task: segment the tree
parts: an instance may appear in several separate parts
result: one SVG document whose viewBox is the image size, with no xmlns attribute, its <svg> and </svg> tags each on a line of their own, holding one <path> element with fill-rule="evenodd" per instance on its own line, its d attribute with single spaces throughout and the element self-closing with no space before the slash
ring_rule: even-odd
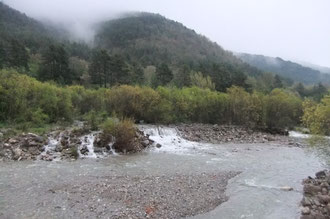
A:
<svg viewBox="0 0 330 219">
<path fill-rule="evenodd" d="M 8 57 L 9 55 L 8 59 L 9 63 L 8 62 L 9 67 L 14 67 L 18 68 L 22 67 L 26 69 L 27 70 L 29 69 L 28 64 L 29 58 L 29 54 L 25 46 L 18 41 L 14 39 L 12 39 L 10 43 L 10 47 Z"/>
<path fill-rule="evenodd" d="M 89 72 L 91 79 L 92 83 L 101 86 L 107 87 L 108 82 L 110 84 L 113 79 L 110 71 L 111 59 L 109 55 L 106 50 L 98 50 L 93 53 L 93 54 L 91 63 L 89 68 Z"/>
<path fill-rule="evenodd" d="M 80 81 L 83 81 L 85 85 L 87 81 L 86 80 L 88 76 L 88 62 L 85 60 L 81 59 L 77 57 L 70 57 L 69 60 L 69 67 L 71 71 L 74 78 Z"/>
<path fill-rule="evenodd" d="M 71 84 L 74 78 L 74 77 L 72 73 L 69 68 L 69 58 L 67 53 L 63 45 L 50 45 L 47 49 L 42 55 L 42 62 L 40 68 L 39 74 L 39 78 L 42 80 L 53 80 L 59 83 L 66 84 Z"/>
<path fill-rule="evenodd" d="M 301 97 L 305 97 L 307 95 L 306 90 L 303 84 L 302 83 L 298 83 L 295 88 L 295 89 L 299 94 Z"/>
<path fill-rule="evenodd" d="M 137 63 L 133 63 L 131 68 L 130 71 L 130 82 L 134 84 L 139 84 L 141 85 L 144 81 L 144 73 L 142 67 L 138 64 Z"/>
<path fill-rule="evenodd" d="M 206 89 L 215 90 L 215 85 L 212 81 L 211 77 L 209 76 L 204 77 L 202 73 L 200 72 L 191 72 L 190 77 L 191 85 L 196 86 L 200 88 Z"/>
<path fill-rule="evenodd" d="M 111 85 L 120 84 L 126 84 L 130 83 L 129 73 L 129 69 L 128 66 L 122 56 L 118 55 L 115 55 L 111 57 L 111 66 L 110 64 L 111 79 L 110 81 Z"/>
<path fill-rule="evenodd" d="M 168 84 L 173 78 L 173 74 L 172 72 L 169 68 L 167 64 L 163 63 L 157 68 L 156 73 L 156 85 L 160 85 L 163 86 Z"/>
<path fill-rule="evenodd" d="M 6 57 L 7 57 L 4 45 L 3 46 L 2 42 L 0 42 L 0 69 L 4 68 L 6 63 Z"/>
<path fill-rule="evenodd" d="M 274 79 L 273 88 L 282 88 L 283 86 L 282 80 L 281 80 L 280 76 L 276 75 L 275 75 Z"/>
<path fill-rule="evenodd" d="M 313 97 L 316 101 L 320 101 L 324 96 L 324 95 L 328 93 L 328 92 L 325 86 L 321 83 L 318 84 L 313 86 L 312 90 L 311 92 Z"/>
<path fill-rule="evenodd" d="M 190 68 L 186 65 L 184 65 L 183 68 L 179 69 L 178 73 L 177 73 L 175 78 L 175 82 L 178 87 L 187 87 L 191 84 L 190 77 Z"/>
</svg>

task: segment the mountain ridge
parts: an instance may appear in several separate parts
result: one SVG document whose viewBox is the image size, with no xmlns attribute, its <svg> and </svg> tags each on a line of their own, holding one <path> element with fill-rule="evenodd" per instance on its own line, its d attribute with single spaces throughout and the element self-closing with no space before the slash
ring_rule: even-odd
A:
<svg viewBox="0 0 330 219">
<path fill-rule="evenodd" d="M 273 57 L 262 55 L 243 53 L 236 53 L 235 55 L 241 59 L 245 62 L 263 71 L 267 72 L 271 72 L 290 79 L 294 81 L 301 82 L 306 84 L 325 83 L 330 84 L 330 75 L 324 74 L 319 71 L 314 69 L 300 64 L 289 60 L 285 60 L 279 57 Z"/>
</svg>

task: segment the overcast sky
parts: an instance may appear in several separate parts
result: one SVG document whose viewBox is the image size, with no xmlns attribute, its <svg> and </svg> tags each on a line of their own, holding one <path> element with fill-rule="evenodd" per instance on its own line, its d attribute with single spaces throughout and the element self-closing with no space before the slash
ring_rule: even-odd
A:
<svg viewBox="0 0 330 219">
<path fill-rule="evenodd" d="M 85 33 L 86 26 L 80 25 L 84 23 L 88 24 L 101 19 L 113 17 L 120 12 L 131 11 L 143 11 L 159 13 L 171 19 L 178 21 L 202 34 L 215 41 L 227 50 L 279 57 L 286 59 L 303 61 L 330 67 L 330 0 L 169 0 L 163 1 L 147 0 L 33 0 L 4 0 L 5 3 L 20 11 L 24 12 L 28 15 L 39 19 L 44 18 L 57 22 L 66 22 L 75 23 L 74 30 L 80 33 Z M 86 38 L 90 37 L 86 32 Z"/>
</svg>

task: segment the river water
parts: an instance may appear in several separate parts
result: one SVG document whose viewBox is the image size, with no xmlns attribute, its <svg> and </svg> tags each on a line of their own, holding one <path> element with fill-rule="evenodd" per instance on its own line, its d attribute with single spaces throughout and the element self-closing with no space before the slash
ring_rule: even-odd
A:
<svg viewBox="0 0 330 219">
<path fill-rule="evenodd" d="M 56 161 L 52 162 L 36 161 L 30 161 L 2 163 L 0 167 L 0 216 L 4 215 L 10 218 L 63 218 L 71 213 L 58 213 L 49 205 L 64 204 L 57 200 L 47 200 L 52 196 L 47 196 L 44 191 L 55 186 L 60 182 L 66 184 L 73 184 L 84 177 L 89 178 L 106 176 L 110 174 L 142 175 L 187 174 L 210 173 L 229 171 L 240 171 L 241 173 L 229 181 L 226 193 L 230 199 L 207 214 L 198 215 L 192 218 L 222 218 L 226 219 L 247 218 L 272 218 L 276 219 L 285 218 L 299 218 L 300 214 L 299 202 L 302 198 L 302 180 L 308 176 L 312 176 L 318 171 L 327 167 L 325 163 L 313 150 L 294 147 L 284 147 L 275 143 L 255 144 L 224 144 L 220 145 L 191 142 L 182 139 L 175 128 L 171 128 L 151 126 L 140 126 L 149 136 L 163 147 L 159 148 L 153 148 L 138 154 L 127 156 L 120 155 L 112 156 L 102 159 L 97 159 L 93 156 L 75 161 Z M 287 187 L 291 187 L 294 191 L 285 191 Z"/>
</svg>

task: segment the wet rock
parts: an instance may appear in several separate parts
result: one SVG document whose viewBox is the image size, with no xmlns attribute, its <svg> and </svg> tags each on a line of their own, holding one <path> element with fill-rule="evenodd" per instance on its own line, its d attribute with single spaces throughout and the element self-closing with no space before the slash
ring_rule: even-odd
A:
<svg viewBox="0 0 330 219">
<path fill-rule="evenodd" d="M 14 139 L 15 138 L 10 138 L 8 141 L 9 144 L 14 144 L 18 143 L 18 140 Z"/>
<path fill-rule="evenodd" d="M 288 186 L 283 186 L 285 187 L 281 187 L 280 190 L 285 191 L 293 191 L 294 189 L 293 188 Z"/>
<path fill-rule="evenodd" d="M 327 195 L 328 193 L 328 192 L 327 188 L 323 187 L 321 192 L 323 196 L 324 195 Z"/>
<path fill-rule="evenodd" d="M 320 171 L 318 172 L 314 175 L 318 178 L 322 178 L 326 177 L 326 175 L 325 171 Z"/>
<path fill-rule="evenodd" d="M 303 215 L 309 215 L 311 212 L 310 208 L 308 207 L 303 207 L 301 211 Z"/>
<path fill-rule="evenodd" d="M 18 160 L 22 155 L 22 150 L 18 148 L 15 148 L 13 151 L 13 156 L 14 154 L 13 158 L 14 160 Z"/>
<path fill-rule="evenodd" d="M 80 149 L 81 154 L 86 155 L 90 152 L 89 151 L 86 145 L 84 146 Z"/>
<path fill-rule="evenodd" d="M 326 204 L 330 203 L 330 196 L 326 195 L 317 195 L 317 197 L 321 204 L 323 204 L 328 205 Z"/>
<path fill-rule="evenodd" d="M 330 218 L 330 204 L 329 185 L 328 181 L 330 177 L 329 171 L 325 170 L 316 173 L 316 178 L 309 177 L 303 180 L 304 188 L 304 195 L 303 199 L 301 203 L 304 208 L 302 208 L 302 218 L 309 218 L 304 215 L 313 216 L 311 218 Z M 307 206 L 311 210 L 307 215 Z"/>
<path fill-rule="evenodd" d="M 55 152 L 62 152 L 63 148 L 64 147 L 60 144 L 57 144 L 55 148 Z"/>
<path fill-rule="evenodd" d="M 304 197 L 301 203 L 303 207 L 304 206 L 311 206 L 312 204 L 310 199 L 306 197 Z"/>
<path fill-rule="evenodd" d="M 144 140 L 140 143 L 145 147 L 146 147 L 150 145 L 150 142 L 147 138 L 146 140 Z"/>
<path fill-rule="evenodd" d="M 321 188 L 317 186 L 308 184 L 304 186 L 304 191 L 306 194 L 315 195 L 319 193 L 320 191 L 321 193 Z"/>
<path fill-rule="evenodd" d="M 37 156 L 41 154 L 44 149 L 44 144 L 45 142 L 43 138 L 37 135 L 31 133 L 25 134 L 24 133 L 18 136 L 14 137 L 13 137 L 7 140 L 0 149 L 0 158 L 5 159 L 23 160 L 36 159 Z"/>
</svg>

